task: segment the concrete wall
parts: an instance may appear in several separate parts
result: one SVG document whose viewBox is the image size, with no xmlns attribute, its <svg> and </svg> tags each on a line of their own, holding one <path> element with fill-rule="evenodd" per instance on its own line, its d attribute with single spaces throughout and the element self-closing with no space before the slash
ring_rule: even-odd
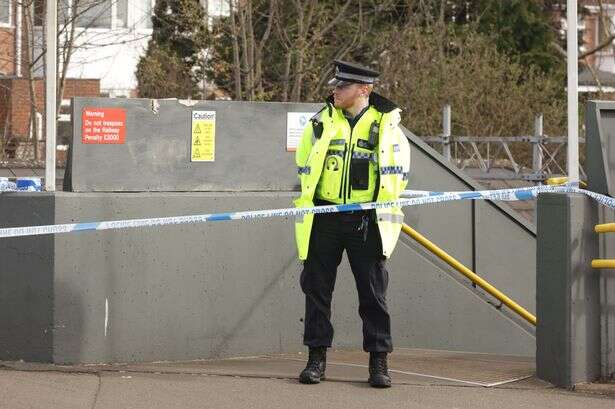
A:
<svg viewBox="0 0 615 409">
<path fill-rule="evenodd" d="M 304 300 L 297 282 L 301 267 L 297 260 L 290 219 L 272 219 L 248 222 L 232 222 L 101 232 L 86 232 L 28 239 L 7 239 L 0 241 L 0 254 L 4 255 L 1 271 L 0 325 L 4 335 L 0 340 L 0 359 L 69 362 L 118 362 L 206 358 L 302 350 L 301 339 Z M 407 239 L 403 239 L 389 264 L 391 275 L 389 295 L 395 346 L 433 348 L 530 355 L 533 351 L 533 339 L 500 315 L 493 307 L 476 298 L 444 272 L 437 264 L 417 251 Z M 14 214 L 12 226 L 30 218 L 34 200 L 46 209 L 37 222 L 44 223 L 147 217 L 259 208 L 288 207 L 292 194 L 276 193 L 134 193 L 116 194 L 94 193 L 58 193 L 52 196 L 2 194 L 0 214 Z M 337 346 L 361 347 L 361 327 L 354 283 L 346 259 L 340 269 L 334 301 L 335 342 Z M 455 212 L 442 206 L 438 209 L 410 209 L 408 217 L 420 231 L 432 231 L 427 214 Z M 443 241 L 460 259 L 471 263 L 471 247 L 464 239 Z M 460 226 L 446 226 L 460 238 L 468 220 L 459 218 Z"/>
<path fill-rule="evenodd" d="M 36 334 L 48 355 L 21 348 L 19 335 L 0 339 L 0 359 L 50 360 L 56 362 L 108 362 L 206 358 L 302 350 L 302 324 L 304 300 L 297 281 L 301 268 L 296 258 L 292 220 L 269 219 L 265 220 L 58 235 L 50 238 L 0 240 L 0 286 L 14 292 L 0 299 L 0 328 L 21 326 L 22 333 Z M 404 236 L 388 265 L 390 272 L 389 298 L 395 346 L 430 348 L 523 355 L 534 355 L 534 338 L 492 305 L 475 296 L 467 279 L 462 279 Z M 59 192 L 53 195 L 3 194 L 0 198 L 0 214 L 9 225 L 22 225 L 122 219 L 286 207 L 297 193 L 286 189 L 296 173 L 291 153 L 284 152 L 284 137 L 275 136 L 279 149 L 264 157 L 245 156 L 244 166 L 281 163 L 281 169 L 264 167 L 253 175 L 228 168 L 230 177 L 244 192 Z M 535 241 L 533 228 L 506 206 L 489 203 L 453 202 L 405 209 L 406 222 L 534 312 Z M 412 149 L 412 170 L 408 188 L 436 190 L 473 190 L 480 186 L 448 164 L 434 151 L 409 133 Z M 356 290 L 346 259 L 340 268 L 334 299 L 335 345 L 360 348 L 362 342 Z M 105 171 L 120 191 L 128 184 L 152 179 L 144 156 L 139 178 L 114 169 L 124 156 L 108 154 L 106 162 L 75 143 L 73 170 L 80 169 L 79 181 L 74 173 L 73 185 L 93 190 L 106 180 L 96 172 Z M 229 104 L 227 109 L 242 107 L 235 113 L 251 117 L 258 111 L 270 116 L 252 124 L 253 138 L 262 137 L 265 129 L 285 132 L 286 111 L 307 111 L 303 104 Z M 47 304 L 36 307 L 48 318 L 42 321 L 27 320 L 32 287 L 44 289 Z M 186 181 L 209 183 L 220 176 L 185 167 Z M 46 220 L 32 219 L 34 200 L 48 199 Z M 172 162 L 166 172 L 160 172 L 162 184 L 179 180 Z M 260 191 L 251 193 L 248 186 L 257 186 Z M 244 128 L 251 122 L 241 118 Z M 14 317 L 7 311 L 20 311 Z"/>
<path fill-rule="evenodd" d="M 608 379 L 615 379 L 615 270 L 602 270 L 599 274 L 600 284 L 601 338 L 601 373 L 603 378 Z M 603 234 L 598 236 L 599 251 L 598 256 L 602 259 L 615 259 L 615 233 Z M 598 217 L 600 223 L 615 223 L 615 211 L 602 207 L 598 207 Z"/>
<path fill-rule="evenodd" d="M 71 155 L 74 159 L 70 167 L 72 178 L 72 191 L 96 191 L 103 192 L 126 191 L 267 191 L 294 190 L 298 185 L 293 152 L 286 152 L 286 112 L 317 112 L 320 108 L 319 104 L 259 103 L 224 101 L 195 101 L 184 103 L 172 100 L 85 98 L 74 98 L 73 103 L 73 120 L 74 138 Z M 85 107 L 120 107 L 126 109 L 126 144 L 109 145 L 81 143 L 82 112 Z M 216 111 L 215 162 L 191 162 L 191 113 L 195 110 Z"/>
<path fill-rule="evenodd" d="M 586 109 L 586 132 L 587 136 L 586 151 L 586 166 L 588 178 L 588 189 L 592 191 L 613 196 L 615 195 L 615 103 L 611 101 L 588 101 Z M 601 373 L 604 378 L 615 377 L 615 277 L 612 270 L 603 270 L 600 274 L 601 295 L 601 336 L 602 342 Z M 607 259 L 615 259 L 615 234 L 603 234 L 598 238 L 600 258 Z M 600 207 L 598 211 L 600 223 L 610 223 L 615 222 L 615 211 Z"/>
<path fill-rule="evenodd" d="M 608 380 L 613 375 L 615 362 L 613 358 L 615 310 L 613 306 L 614 277 L 609 270 L 600 271 L 591 268 L 591 260 L 599 258 L 615 258 L 615 243 L 609 236 L 601 237 L 593 231 L 598 222 L 613 221 L 615 212 L 603 208 L 590 199 L 582 195 L 541 194 L 538 200 L 537 319 L 537 375 L 541 378 L 562 387 L 568 387 L 581 382 L 590 382 L 602 377 Z"/>
<path fill-rule="evenodd" d="M 586 164 L 588 179 L 588 189 L 595 192 L 615 196 L 615 103 L 611 101 L 588 101 L 586 108 L 586 127 L 587 131 L 586 152 L 587 159 Z"/>
<path fill-rule="evenodd" d="M 140 361 L 185 359 L 274 352 L 297 349 L 301 328 L 301 304 L 297 292 L 298 264 L 295 257 L 290 224 L 283 219 L 273 219 L 266 222 L 222 223 L 58 236 L 56 240 L 55 311 L 56 322 L 54 360 L 61 362 L 105 361 Z M 122 217 L 135 218 L 144 216 L 157 216 L 273 207 L 290 204 L 290 195 L 224 194 L 131 194 L 117 195 L 95 194 L 61 194 L 56 197 L 57 221 L 113 219 L 121 211 Z M 105 316 L 109 323 L 105 331 Z"/>
<path fill-rule="evenodd" d="M 290 220 L 274 219 L 248 222 L 235 222 L 63 235 L 31 239 L 0 240 L 0 254 L 7 255 L 2 266 L 3 288 L 12 295 L 2 299 L 3 320 L 20 310 L 22 333 L 37 334 L 49 349 L 47 357 L 23 348 L 21 335 L 4 340 L 1 359 L 52 360 L 56 362 L 113 362 L 203 358 L 301 350 L 303 298 L 297 282 L 301 266 L 297 263 Z M 499 311 L 473 295 L 435 261 L 418 250 L 415 243 L 404 236 L 388 265 L 391 273 L 389 296 L 395 346 L 533 355 L 534 339 L 501 315 Z M 524 228 L 501 216 L 488 236 L 494 247 L 472 246 L 472 214 L 471 203 L 452 203 L 406 209 L 407 222 L 471 267 L 474 256 L 480 263 L 479 273 L 499 280 L 500 289 L 507 290 L 505 282 L 522 284 L 531 273 L 533 243 L 523 236 Z M 289 206 L 294 192 L 260 193 L 58 193 L 53 196 L 53 212 L 48 219 L 37 220 L 35 224 L 145 217 Z M 335 342 L 337 346 L 361 347 L 361 330 L 354 284 L 346 259 L 340 270 L 334 301 Z M 23 225 L 30 219 L 31 201 L 42 196 L 2 194 L 0 214 L 13 215 L 11 225 Z M 44 312 L 48 322 L 29 321 L 32 285 L 47 291 L 37 313 Z M 438 166 L 427 169 L 438 188 L 462 189 L 462 183 L 452 181 L 444 168 Z M 496 249 L 497 242 L 506 245 L 511 240 L 521 240 L 516 250 L 529 256 L 506 265 L 500 261 L 508 253 Z M 416 164 L 422 162 L 420 152 L 415 153 Z M 509 236 L 499 234 L 501 228 L 508 228 Z M 528 297 L 521 289 L 513 295 Z M 483 231 L 490 221 L 479 224 Z"/>
<path fill-rule="evenodd" d="M 53 357 L 53 339 L 54 319 L 53 312 L 54 290 L 54 236 L 39 236 L 18 238 L 7 240 L 0 240 L 0 359 L 22 359 L 32 361 L 51 361 Z M 46 193 L 15 195 L 2 193 L 0 197 L 0 225 L 4 227 L 18 227 L 26 221 L 32 224 L 52 224 L 54 220 L 54 196 Z"/>
</svg>

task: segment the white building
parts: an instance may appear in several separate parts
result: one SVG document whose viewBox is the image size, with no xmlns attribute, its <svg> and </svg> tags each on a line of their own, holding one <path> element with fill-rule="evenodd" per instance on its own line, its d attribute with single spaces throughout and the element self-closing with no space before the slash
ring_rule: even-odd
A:
<svg viewBox="0 0 615 409">
<path fill-rule="evenodd" d="M 135 73 L 138 61 L 145 51 L 152 34 L 152 17 L 155 0 L 59 0 L 60 8 L 58 21 L 70 21 L 66 17 L 76 13 L 74 50 L 68 67 L 67 78 L 100 78 L 101 94 L 113 97 L 128 97 L 136 95 L 137 83 Z M 200 0 L 201 4 L 205 7 L 210 17 L 229 14 L 228 0 Z M 68 23 L 66 31 L 70 31 L 70 23 Z"/>
</svg>

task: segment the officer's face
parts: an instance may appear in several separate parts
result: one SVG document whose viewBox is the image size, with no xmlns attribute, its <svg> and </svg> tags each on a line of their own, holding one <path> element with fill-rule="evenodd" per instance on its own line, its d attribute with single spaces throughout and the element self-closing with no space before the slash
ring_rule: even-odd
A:
<svg viewBox="0 0 615 409">
<path fill-rule="evenodd" d="M 336 108 L 347 109 L 355 105 L 358 98 L 364 97 L 366 93 L 365 86 L 361 84 L 351 83 L 345 83 L 344 85 L 333 88 L 334 104 Z"/>
</svg>

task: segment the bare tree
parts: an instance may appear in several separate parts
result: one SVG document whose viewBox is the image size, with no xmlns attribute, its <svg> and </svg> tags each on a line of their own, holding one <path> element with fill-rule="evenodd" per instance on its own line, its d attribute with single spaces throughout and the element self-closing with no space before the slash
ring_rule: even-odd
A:
<svg viewBox="0 0 615 409">
<path fill-rule="evenodd" d="M 278 0 L 229 0 L 230 18 L 215 25 L 215 29 L 228 38 L 230 52 L 212 56 L 212 61 L 232 61 L 223 64 L 223 71 L 228 70 L 229 76 L 219 81 L 230 84 L 226 89 L 232 93 L 235 99 L 260 100 L 273 97 L 283 101 L 297 101 L 318 98 L 322 93 L 324 85 L 331 74 L 331 59 L 345 57 L 365 46 L 375 21 L 382 18 L 383 11 L 387 12 L 403 1 L 397 0 L 353 0 L 333 1 L 299 0 L 282 1 Z M 211 73 L 214 77 L 220 73 Z"/>
<path fill-rule="evenodd" d="M 240 100 L 245 99 L 252 100 L 264 98 L 263 74 L 263 50 L 271 34 L 276 12 L 277 0 L 269 0 L 267 15 L 261 16 L 255 16 L 255 6 L 253 0 L 235 1 L 229 0 L 230 18 L 230 27 L 234 60 L 233 71 L 236 98 Z M 259 22 L 254 20 L 264 18 L 266 29 L 259 37 L 255 32 L 255 27 Z"/>
</svg>

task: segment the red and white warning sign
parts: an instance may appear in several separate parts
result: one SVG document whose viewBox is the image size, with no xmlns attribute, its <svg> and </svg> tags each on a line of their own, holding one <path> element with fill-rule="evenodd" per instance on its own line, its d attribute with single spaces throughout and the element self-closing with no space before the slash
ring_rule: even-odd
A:
<svg viewBox="0 0 615 409">
<path fill-rule="evenodd" d="M 82 112 L 82 143 L 87 144 L 125 144 L 126 113 L 125 109 L 119 108 L 109 108 L 85 107 Z"/>
</svg>

